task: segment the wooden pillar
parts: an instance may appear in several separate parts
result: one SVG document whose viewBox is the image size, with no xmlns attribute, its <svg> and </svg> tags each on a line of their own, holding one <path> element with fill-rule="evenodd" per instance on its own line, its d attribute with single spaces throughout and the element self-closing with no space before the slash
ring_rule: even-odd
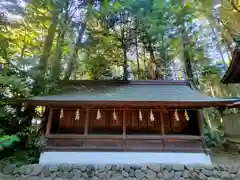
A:
<svg viewBox="0 0 240 180">
<path fill-rule="evenodd" d="M 164 120 L 163 113 L 164 112 L 160 111 L 160 115 L 161 129 L 161 135 L 164 136 L 165 133 L 164 128 Z M 164 150 L 165 146 L 165 141 L 163 137 L 162 141 L 162 146 L 164 147 L 162 147 Z"/>
<path fill-rule="evenodd" d="M 125 139 L 126 133 L 126 110 L 123 110 L 123 136 Z"/>
<path fill-rule="evenodd" d="M 160 111 L 160 115 L 161 129 L 161 134 L 164 135 L 165 134 L 164 127 L 164 121 L 163 112 Z"/>
<path fill-rule="evenodd" d="M 200 135 L 202 138 L 202 144 L 204 149 L 208 154 L 208 150 L 207 145 L 206 145 L 203 131 L 204 119 L 203 112 L 202 114 L 201 110 L 197 110 L 197 120 L 199 125 Z"/>
<path fill-rule="evenodd" d="M 199 129 L 201 137 L 202 136 L 204 136 L 203 131 L 204 120 L 203 113 L 199 110 L 197 110 L 197 121 L 199 125 Z"/>
<path fill-rule="evenodd" d="M 88 134 L 88 130 L 89 118 L 89 109 L 87 108 L 86 110 L 86 114 L 84 128 L 84 135 L 87 135 Z"/>
<path fill-rule="evenodd" d="M 53 113 L 53 109 L 51 108 L 49 112 L 48 118 L 47 127 L 45 135 L 48 136 L 50 133 L 52 121 Z"/>
<path fill-rule="evenodd" d="M 123 146 L 125 152 L 126 150 L 126 110 L 123 110 Z"/>
</svg>

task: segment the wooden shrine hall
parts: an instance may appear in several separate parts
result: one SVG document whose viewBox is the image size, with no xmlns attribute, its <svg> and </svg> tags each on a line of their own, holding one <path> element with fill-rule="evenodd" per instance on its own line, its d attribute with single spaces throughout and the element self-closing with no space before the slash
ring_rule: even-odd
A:
<svg viewBox="0 0 240 180">
<path fill-rule="evenodd" d="M 47 117 L 44 122 L 45 126 L 45 135 L 47 142 L 42 152 L 125 152 L 178 152 L 205 153 L 206 148 L 202 131 L 203 119 L 200 109 L 208 107 L 225 107 L 230 106 L 238 100 L 232 99 L 217 98 L 204 95 L 191 88 L 189 82 L 185 81 L 160 81 L 156 80 L 142 81 L 119 81 L 111 80 L 101 81 L 82 80 L 78 81 L 64 81 L 62 86 L 63 90 L 61 94 L 45 96 L 33 97 L 28 99 L 28 104 L 36 106 L 46 106 Z"/>
</svg>

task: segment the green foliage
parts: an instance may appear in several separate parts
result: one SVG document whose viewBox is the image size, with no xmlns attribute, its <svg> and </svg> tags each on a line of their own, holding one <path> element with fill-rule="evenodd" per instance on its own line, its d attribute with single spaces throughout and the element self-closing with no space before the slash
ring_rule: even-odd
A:
<svg viewBox="0 0 240 180">
<path fill-rule="evenodd" d="M 212 128 L 205 126 L 204 129 L 204 133 L 205 141 L 207 145 L 208 148 L 212 148 L 215 147 L 220 144 L 223 143 L 224 135 L 223 131 L 219 130 L 221 129 L 216 128 Z"/>
<path fill-rule="evenodd" d="M 6 95 L 10 97 L 25 97 L 29 95 L 30 91 L 30 89 L 28 88 L 24 79 L 13 74 L 14 75 L 1 74 L 0 77 L 0 81 L 2 93 L 1 91 L 0 93 Z"/>
<path fill-rule="evenodd" d="M 6 148 L 7 147 L 11 145 L 15 142 L 19 142 L 21 140 L 15 135 L 11 135 L 13 136 L 0 136 L 0 149 Z"/>
<path fill-rule="evenodd" d="M 0 116 L 0 121 L 1 125 L 0 130 L 0 147 L 1 151 L 0 155 L 0 159 L 3 158 L 7 160 L 11 159 L 11 162 L 21 164 L 32 163 L 36 163 L 38 160 L 39 155 L 40 151 L 39 144 L 40 140 L 38 132 L 39 132 L 39 127 L 34 125 L 28 126 L 30 125 L 26 124 L 27 121 L 27 117 L 23 112 L 17 116 L 16 115 L 16 110 L 7 106 L 8 108 L 7 109 L 5 105 L 5 111 L 1 106 L 0 111 L 1 111 Z M 19 157 L 18 154 L 22 154 Z M 8 135 L 10 134 L 15 134 L 13 135 Z"/>
<path fill-rule="evenodd" d="M 224 141 L 224 135 L 223 126 L 221 122 L 221 118 L 222 114 L 217 110 L 213 108 L 209 108 L 211 109 L 207 109 L 203 110 L 204 119 L 203 134 L 204 132 L 205 141 L 207 145 L 208 148 L 213 148 L 219 145 L 223 145 Z"/>
</svg>

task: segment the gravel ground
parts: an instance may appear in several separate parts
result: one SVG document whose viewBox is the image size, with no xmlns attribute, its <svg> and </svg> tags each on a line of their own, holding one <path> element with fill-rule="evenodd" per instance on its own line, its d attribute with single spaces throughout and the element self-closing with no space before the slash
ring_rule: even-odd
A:
<svg viewBox="0 0 240 180">
<path fill-rule="evenodd" d="M 212 149 L 210 154 L 211 156 L 211 160 L 213 164 L 231 164 L 240 163 L 240 153 L 232 152 L 229 151 L 227 152 L 222 149 L 218 148 L 219 149 Z"/>
</svg>

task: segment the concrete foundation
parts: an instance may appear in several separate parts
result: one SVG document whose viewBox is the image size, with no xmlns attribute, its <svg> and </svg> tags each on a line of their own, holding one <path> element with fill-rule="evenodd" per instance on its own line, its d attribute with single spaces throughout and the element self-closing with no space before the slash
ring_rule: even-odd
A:
<svg viewBox="0 0 240 180">
<path fill-rule="evenodd" d="M 62 163 L 85 164 L 152 164 L 156 163 L 163 164 L 211 164 L 210 156 L 204 153 L 175 153 L 169 152 L 153 153 L 143 152 L 139 153 L 135 152 L 43 152 L 40 157 L 40 164 L 58 164 Z"/>
</svg>

